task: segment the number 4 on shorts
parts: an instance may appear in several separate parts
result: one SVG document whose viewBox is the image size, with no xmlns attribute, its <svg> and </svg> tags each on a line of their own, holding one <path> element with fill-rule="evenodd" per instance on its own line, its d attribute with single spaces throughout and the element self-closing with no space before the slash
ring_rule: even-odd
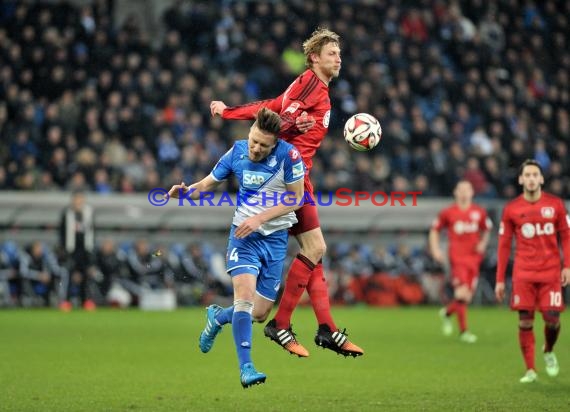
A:
<svg viewBox="0 0 570 412">
<path fill-rule="evenodd" d="M 239 258 L 237 250 L 237 248 L 233 248 L 229 256 L 229 260 L 232 261 L 238 262 Z"/>
</svg>

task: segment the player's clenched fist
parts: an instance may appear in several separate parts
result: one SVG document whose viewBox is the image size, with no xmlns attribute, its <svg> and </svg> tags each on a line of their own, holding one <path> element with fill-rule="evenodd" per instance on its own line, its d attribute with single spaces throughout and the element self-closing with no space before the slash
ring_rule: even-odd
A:
<svg viewBox="0 0 570 412">
<path fill-rule="evenodd" d="M 297 128 L 300 132 L 305 133 L 309 130 L 316 124 L 316 119 L 312 116 L 308 116 L 307 112 L 304 111 L 300 116 L 295 119 Z"/>
<path fill-rule="evenodd" d="M 179 185 L 173 185 L 171 189 L 169 190 L 168 194 L 170 198 L 174 198 L 178 199 L 182 189 L 182 193 L 186 193 L 187 192 L 189 188 L 186 186 L 184 182 L 183 182 Z"/>
<path fill-rule="evenodd" d="M 213 116 L 218 115 L 222 116 L 224 110 L 226 109 L 227 105 L 222 101 L 212 101 L 210 105 L 211 115 Z"/>
</svg>

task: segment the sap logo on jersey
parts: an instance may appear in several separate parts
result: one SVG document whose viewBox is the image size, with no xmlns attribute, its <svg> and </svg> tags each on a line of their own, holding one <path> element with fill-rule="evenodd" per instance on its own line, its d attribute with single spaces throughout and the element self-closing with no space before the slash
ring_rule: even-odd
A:
<svg viewBox="0 0 570 412">
<path fill-rule="evenodd" d="M 538 223 L 534 224 L 530 223 L 524 223 L 521 228 L 521 233 L 524 238 L 530 239 L 535 236 L 550 235 L 554 234 L 555 230 L 553 223 L 548 223 L 542 224 Z"/>
<path fill-rule="evenodd" d="M 257 171 L 253 171 L 245 170 L 243 173 L 243 187 L 250 189 L 256 189 L 262 186 L 271 176 L 271 174 Z"/>
</svg>

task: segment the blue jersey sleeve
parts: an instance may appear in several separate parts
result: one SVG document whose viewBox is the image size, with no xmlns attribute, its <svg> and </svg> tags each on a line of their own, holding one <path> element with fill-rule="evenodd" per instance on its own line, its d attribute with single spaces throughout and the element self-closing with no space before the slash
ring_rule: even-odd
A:
<svg viewBox="0 0 570 412">
<path fill-rule="evenodd" d="M 284 173 L 285 183 L 288 184 L 294 183 L 304 177 L 305 173 L 305 166 L 301 156 L 297 149 L 293 146 L 290 146 L 284 161 Z"/>
<path fill-rule="evenodd" d="M 235 143 L 220 159 L 214 167 L 211 173 L 212 177 L 217 181 L 221 181 L 225 180 L 232 174 L 233 170 L 232 164 L 233 158 L 233 154 L 235 147 Z"/>
</svg>

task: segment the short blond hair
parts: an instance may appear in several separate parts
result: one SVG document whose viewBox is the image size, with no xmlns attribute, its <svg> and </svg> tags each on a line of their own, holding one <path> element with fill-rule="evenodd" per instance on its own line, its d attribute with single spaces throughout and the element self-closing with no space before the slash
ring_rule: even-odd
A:
<svg viewBox="0 0 570 412">
<path fill-rule="evenodd" d="M 321 52 L 324 46 L 330 43 L 334 43 L 340 46 L 340 36 L 336 33 L 328 29 L 323 27 L 319 27 L 314 31 L 308 39 L 303 42 L 303 50 L 305 57 L 305 63 L 307 67 L 311 68 L 313 64 L 310 57 L 312 53 L 319 55 Z"/>
</svg>

